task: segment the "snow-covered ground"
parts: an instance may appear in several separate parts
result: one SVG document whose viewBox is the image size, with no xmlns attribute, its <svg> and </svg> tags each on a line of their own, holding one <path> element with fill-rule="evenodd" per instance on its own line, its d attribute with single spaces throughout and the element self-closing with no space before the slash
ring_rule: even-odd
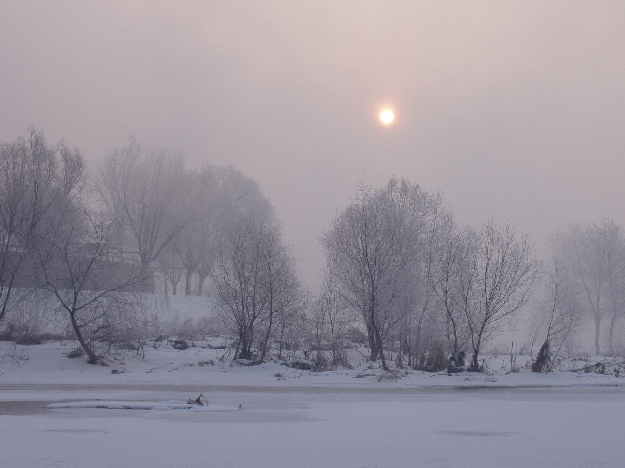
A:
<svg viewBox="0 0 625 468">
<path fill-rule="evenodd" d="M 388 375 L 366 362 L 363 356 L 355 352 L 362 360 L 349 359 L 357 368 L 315 373 L 287 367 L 280 361 L 274 360 L 261 365 L 247 367 L 232 363 L 232 349 L 227 346 L 232 341 L 223 337 L 216 337 L 206 341 L 188 341 L 188 349 L 178 350 L 172 347 L 173 339 L 149 340 L 139 351 L 124 350 L 111 353 L 106 359 L 107 366 L 87 365 L 85 356 L 69 360 L 67 354 L 78 346 L 74 341 L 52 342 L 34 346 L 22 346 L 0 341 L 0 385 L 15 384 L 44 384 L 48 386 L 66 386 L 70 384 L 114 386 L 136 384 L 163 384 L 203 386 L 260 386 L 276 388 L 291 387 L 380 388 L 467 387 L 600 386 L 610 385 L 625 386 L 625 359 L 612 360 L 621 363 L 620 375 L 615 377 L 613 368 L 608 369 L 609 373 L 603 375 L 592 372 L 555 372 L 540 374 L 529 372 L 524 357 L 514 357 L 520 372 L 510 372 L 510 356 L 489 357 L 487 365 L 491 372 L 486 374 L 472 373 L 446 374 L 398 370 Z M 593 364 L 598 358 L 588 358 L 587 362 L 568 363 L 568 367 L 581 368 Z"/>
<path fill-rule="evenodd" d="M 108 359 L 109 367 L 87 365 L 85 358 L 69 359 L 65 356 L 75 344 L 58 342 L 26 347 L 0 341 L 0 467 L 221 467 L 242 466 L 269 467 L 351 467 L 562 466 L 625 466 L 623 443 L 625 432 L 625 378 L 584 372 L 555 372 L 541 375 L 525 371 L 505 374 L 505 363 L 493 357 L 490 366 L 502 370 L 491 375 L 463 373 L 452 376 L 415 372 L 385 381 L 379 368 L 369 369 L 364 362 L 356 369 L 316 373 L 288 368 L 275 361 L 252 367 L 232 365 L 229 359 L 219 360 L 226 353 L 219 338 L 182 350 L 173 349 L 166 341 L 150 342 L 141 351 L 123 351 Z M 208 405 L 190 405 L 202 393 Z"/>
</svg>

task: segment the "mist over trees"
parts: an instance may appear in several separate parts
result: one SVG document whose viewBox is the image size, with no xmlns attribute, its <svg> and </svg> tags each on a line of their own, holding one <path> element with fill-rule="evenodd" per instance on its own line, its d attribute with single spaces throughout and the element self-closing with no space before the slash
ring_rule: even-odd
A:
<svg viewBox="0 0 625 468">
<path fill-rule="evenodd" d="M 605 219 L 601 223 L 577 224 L 572 225 L 565 231 L 558 233 L 554 240 L 554 250 L 559 262 L 568 273 L 567 281 L 581 292 L 579 300 L 581 307 L 592 320 L 595 328 L 594 340 L 595 352 L 601 354 L 601 326 L 604 318 L 610 319 L 606 344 L 609 353 L 614 353 L 614 335 L 617 323 L 625 314 L 625 239 L 621 227 L 611 220 Z"/>
<path fill-rule="evenodd" d="M 361 186 L 353 199 L 338 212 L 319 240 L 326 262 L 320 288 L 314 295 L 300 281 L 295 257 L 285 241 L 273 206 L 255 181 L 232 167 L 217 167 L 207 163 L 198 168 L 187 168 L 183 156 L 163 149 L 146 151 L 134 137 L 90 168 L 79 151 L 61 142 L 50 146 L 41 131 L 31 127 L 26 136 L 0 145 L 0 328 L 7 328 L 12 311 L 23 310 L 23 301 L 44 293 L 66 319 L 67 328 L 91 363 L 99 362 L 111 344 L 144 339 L 152 328 L 146 316 L 146 298 L 156 295 L 209 296 L 206 314 L 217 314 L 224 330 L 232 339 L 233 358 L 250 365 L 276 357 L 283 360 L 286 351 L 299 348 L 316 369 L 350 365 L 346 350 L 364 345 L 367 359 L 387 370 L 398 367 L 434 371 L 483 370 L 483 353 L 502 333 L 515 329 L 522 318 L 531 317 L 530 344 L 542 344 L 535 370 L 548 371 L 564 353 L 574 351 L 576 337 L 585 330 L 588 320 L 593 324 L 595 352 L 621 353 L 625 310 L 625 236 L 614 220 L 572 225 L 554 235 L 549 263 L 541 263 L 528 236 L 517 234 L 512 226 L 489 221 L 478 229 L 459 225 L 440 193 L 431 193 L 407 179 L 392 178 L 381 188 Z"/>
<path fill-rule="evenodd" d="M 269 200 L 264 197 L 257 184 L 230 168 L 221 171 L 224 214 L 222 218 L 221 247 L 218 254 L 216 267 L 211 275 L 219 300 L 220 307 L 228 325 L 237 336 L 237 348 L 234 354 L 242 359 L 250 360 L 254 357 L 252 347 L 256 344 L 260 352 L 259 361 L 264 361 L 270 340 L 278 334 L 283 338 L 285 328 L 289 326 L 291 317 L 297 315 L 303 307 L 305 292 L 297 276 L 294 258 L 282 239 L 281 230 Z"/>
<path fill-rule="evenodd" d="M 131 137 L 128 146 L 113 151 L 100 165 L 98 185 L 101 200 L 104 204 L 108 215 L 117 221 L 120 253 L 127 251 L 137 255 L 142 266 L 145 270 L 156 260 L 163 250 L 184 228 L 192 215 L 196 200 L 202 193 L 197 193 L 190 174 L 184 171 L 184 161 L 180 156 L 162 151 L 155 151 L 145 154 L 136 140 Z"/>
<path fill-rule="evenodd" d="M 385 187 L 372 192 L 366 189 L 337 217 L 323 239 L 330 274 L 339 286 L 340 295 L 345 305 L 359 311 L 367 331 L 372 360 L 381 359 L 383 368 L 388 369 L 384 354 L 385 346 L 402 349 L 407 356 L 408 365 L 425 368 L 446 366 L 446 358 L 434 355 L 450 349 L 453 354 L 466 347 L 472 352 L 471 369 L 479 370 L 479 353 L 484 343 L 510 327 L 517 312 L 526 304 L 538 274 L 540 265 L 533 253 L 529 238 L 517 239 L 509 225 L 501 228 L 490 221 L 478 232 L 460 231 L 454 225 L 450 212 L 444 207 L 440 196 L 426 193 L 420 187 L 405 180 L 391 179 Z"/>
<path fill-rule="evenodd" d="M 6 314 L 14 286 L 21 276 L 27 276 L 26 265 L 29 260 L 28 254 L 35 246 L 37 237 L 42 230 L 41 225 L 47 214 L 54 209 L 57 202 L 63 203 L 62 198 L 71 191 L 76 173 L 73 169 L 73 165 L 83 166 L 82 160 L 78 154 L 72 156 L 71 152 L 62 142 L 55 146 L 48 145 L 42 132 L 32 127 L 28 131 L 27 138 L 21 137 L 12 142 L 0 144 L 0 247 L 2 255 L 0 259 L 0 321 Z"/>
</svg>

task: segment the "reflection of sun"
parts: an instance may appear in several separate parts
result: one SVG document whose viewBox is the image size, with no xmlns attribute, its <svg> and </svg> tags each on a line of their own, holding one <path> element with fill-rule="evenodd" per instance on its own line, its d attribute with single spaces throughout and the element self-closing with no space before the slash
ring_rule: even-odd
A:
<svg viewBox="0 0 625 468">
<path fill-rule="evenodd" d="M 384 109 L 380 115 L 380 119 L 383 124 L 388 125 L 392 123 L 394 119 L 394 115 L 392 111 L 389 109 Z"/>
</svg>

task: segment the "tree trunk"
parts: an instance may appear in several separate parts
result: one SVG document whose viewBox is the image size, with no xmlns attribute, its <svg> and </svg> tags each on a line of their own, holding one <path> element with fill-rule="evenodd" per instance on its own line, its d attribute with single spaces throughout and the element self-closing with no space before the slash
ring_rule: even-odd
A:
<svg viewBox="0 0 625 468">
<path fill-rule="evenodd" d="M 85 341 L 78 325 L 75 318 L 75 312 L 70 313 L 70 318 L 71 324 L 77 338 L 82 349 L 84 350 L 88 357 L 88 364 L 96 364 L 98 361 L 98 357 L 91 349 Z"/>
<path fill-rule="evenodd" d="M 479 364 L 478 362 L 479 350 L 474 350 L 474 352 L 472 358 L 472 362 L 470 368 L 471 371 L 479 372 Z"/>
<path fill-rule="evenodd" d="M 241 347 L 238 358 L 241 359 L 247 359 L 247 360 L 251 359 L 251 345 L 248 341 L 246 337 L 241 338 Z"/>
<path fill-rule="evenodd" d="M 185 279 L 185 295 L 190 295 L 191 293 L 191 277 L 194 271 L 194 269 L 187 268 L 186 270 Z"/>
<path fill-rule="evenodd" d="M 265 337 L 263 343 L 260 360 L 261 362 L 265 362 L 264 361 L 266 354 L 268 343 L 271 336 L 271 332 L 273 320 L 273 314 L 271 314 L 269 323 Z"/>
<path fill-rule="evenodd" d="M 372 326 L 368 324 L 367 329 L 368 338 L 370 349 L 370 360 L 373 362 L 377 361 L 378 355 L 379 355 L 379 351 L 374 331 Z"/>
<path fill-rule="evenodd" d="M 599 355 L 600 353 L 600 329 L 601 317 L 596 314 L 595 317 L 595 339 L 594 343 L 595 343 L 596 354 Z"/>
<path fill-rule="evenodd" d="M 282 323 L 280 331 L 279 349 L 279 353 L 278 358 L 280 361 L 282 358 L 283 341 L 285 329 L 284 321 L 282 321 Z"/>
<path fill-rule="evenodd" d="M 379 331 L 377 327 L 375 327 L 375 335 L 378 347 L 379 354 L 381 359 L 382 363 L 383 370 L 388 371 L 389 369 L 387 366 L 383 350 L 382 342 L 381 337 Z"/>
<path fill-rule="evenodd" d="M 235 351 L 233 360 L 236 360 L 238 357 L 238 355 L 241 343 L 241 338 L 239 338 L 238 342 L 237 340 L 237 345 Z"/>
<path fill-rule="evenodd" d="M 615 310 L 610 323 L 608 342 L 609 353 L 612 357 L 614 355 L 614 351 L 613 340 L 614 330 L 617 318 L 617 314 Z"/>
<path fill-rule="evenodd" d="M 478 360 L 481 344 L 481 339 L 482 337 L 481 332 L 477 339 L 477 344 L 473 344 L 473 353 L 471 365 L 469 369 L 470 371 L 479 372 L 480 372 L 480 368 Z"/>
<path fill-rule="evenodd" d="M 201 296 L 203 292 L 203 285 L 205 280 L 208 276 L 208 274 L 204 275 L 200 275 L 198 272 L 198 283 L 196 295 L 199 296 Z"/>
<path fill-rule="evenodd" d="M 8 306 L 11 291 L 11 287 L 12 279 L 10 284 L 8 288 L 6 288 L 6 292 L 3 298 L 1 292 L 0 294 L 0 298 L 2 298 L 2 305 L 0 309 L 0 322 L 2 321 L 6 313 Z"/>
</svg>

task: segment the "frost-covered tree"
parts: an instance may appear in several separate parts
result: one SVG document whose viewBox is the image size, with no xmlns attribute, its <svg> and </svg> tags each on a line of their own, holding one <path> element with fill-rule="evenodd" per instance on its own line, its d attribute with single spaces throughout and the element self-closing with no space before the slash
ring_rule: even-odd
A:
<svg viewBox="0 0 625 468">
<path fill-rule="evenodd" d="M 321 340 L 327 337 L 331 346 L 332 360 L 331 366 L 347 365 L 346 355 L 344 354 L 345 348 L 345 336 L 347 328 L 353 322 L 354 318 L 353 314 L 346 308 L 339 294 L 335 280 L 332 276 L 326 274 L 321 289 L 317 298 L 312 302 L 312 320 L 314 324 L 314 328 L 318 333 L 317 346 L 319 350 Z"/>
<path fill-rule="evenodd" d="M 145 281 L 145 270 L 137 263 L 124 263 L 110 260 L 110 250 L 114 223 L 97 217 L 90 210 L 86 199 L 84 166 L 78 153 L 64 157 L 63 182 L 61 186 L 61 195 L 56 197 L 54 206 L 47 210 L 37 226 L 36 248 L 32 254 L 34 273 L 38 287 L 47 290 L 56 298 L 61 309 L 66 312 L 75 335 L 83 351 L 87 354 L 89 363 L 96 363 L 100 358 L 97 345 L 104 340 L 110 340 L 114 333 L 120 331 L 117 324 L 125 321 L 124 314 L 128 312 L 122 305 L 126 302 L 119 293 L 140 287 Z"/>
<path fill-rule="evenodd" d="M 434 247 L 434 260 L 429 279 L 436 298 L 436 308 L 444 315 L 445 325 L 445 333 L 451 345 L 451 353 L 457 353 L 465 350 L 469 334 L 466 320 L 468 309 L 471 304 L 471 296 L 475 280 L 475 276 L 473 268 L 473 258 L 476 241 L 476 234 L 471 228 L 459 229 L 450 218 L 444 221 L 444 223 Z"/>
<path fill-rule="evenodd" d="M 221 203 L 226 214 L 221 220 L 221 240 L 217 264 L 211 275 L 217 293 L 219 305 L 226 322 L 238 336 L 237 358 L 252 359 L 254 355 L 254 346 L 258 345 L 260 362 L 265 359 L 270 341 L 282 323 L 287 323 L 290 315 L 297 312 L 303 299 L 304 291 L 297 277 L 294 260 L 289 250 L 282 240 L 281 232 L 269 200 L 263 196 L 257 184 L 231 168 L 226 168 L 221 175 L 223 182 Z"/>
<path fill-rule="evenodd" d="M 379 357 L 384 369 L 388 370 L 384 349 L 386 340 L 392 336 L 397 327 L 414 308 L 416 300 L 426 296 L 414 293 L 420 278 L 425 278 L 420 270 L 427 244 L 427 219 L 440 203 L 439 198 L 426 193 L 418 185 L 392 178 L 385 187 L 375 191 L 362 187 L 359 195 L 334 219 L 330 228 L 323 236 L 322 241 L 326 257 L 328 274 L 333 277 L 344 304 L 359 313 L 367 332 L 371 354 L 370 358 L 374 361 Z M 427 279 L 421 282 L 427 289 Z"/>
<path fill-rule="evenodd" d="M 540 263 L 534 256 L 532 244 L 527 236 L 518 239 L 510 226 L 499 227 L 493 222 L 487 222 L 477 235 L 467 272 L 466 281 L 471 283 L 466 312 L 466 320 L 472 352 L 471 369 L 476 371 L 480 369 L 478 357 L 484 343 L 509 327 L 522 307 L 527 303 L 539 273 Z"/>
<path fill-rule="evenodd" d="M 28 139 L 20 138 L 12 142 L 0 144 L 0 315 L 0 321 L 5 317 L 11 296 L 13 286 L 23 271 L 38 223 L 41 217 L 49 207 L 52 197 L 57 161 L 56 148 L 48 146 L 42 132 L 31 127 Z"/>
<path fill-rule="evenodd" d="M 33 281 L 27 278 L 32 275 L 32 254 L 37 248 L 37 241 L 42 222 L 51 210 L 54 210 L 77 185 L 84 169 L 84 162 L 80 153 L 67 147 L 62 141 L 55 146 L 47 143 L 41 130 L 30 126 L 27 138 L 21 137 L 12 142 L 0 144 L 0 321 L 5 315 L 10 302 L 12 289 L 19 282 L 33 286 Z"/>
</svg>

